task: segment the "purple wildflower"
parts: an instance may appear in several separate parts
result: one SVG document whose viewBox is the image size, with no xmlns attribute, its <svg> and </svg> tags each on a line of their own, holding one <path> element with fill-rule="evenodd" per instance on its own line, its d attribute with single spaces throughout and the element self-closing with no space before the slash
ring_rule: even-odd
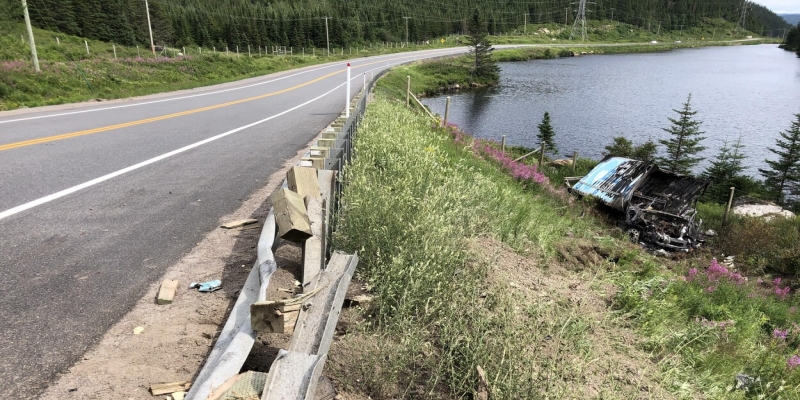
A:
<svg viewBox="0 0 800 400">
<path fill-rule="evenodd" d="M 710 286 L 705 289 L 707 293 L 712 293 L 718 288 L 715 286 Z"/>
<path fill-rule="evenodd" d="M 773 332 L 773 337 L 776 339 L 784 340 L 785 341 L 787 337 L 788 330 L 784 330 L 776 329 Z"/>
<path fill-rule="evenodd" d="M 712 259 L 711 264 L 707 269 L 706 272 L 709 281 L 717 281 L 723 277 L 727 277 L 729 273 L 728 269 L 718 263 L 716 259 Z"/>
<path fill-rule="evenodd" d="M 799 366 L 800 366 L 800 356 L 797 355 L 793 355 L 787 360 L 787 364 L 789 368 L 795 368 Z"/>
<path fill-rule="evenodd" d="M 773 285 L 777 286 L 780 285 L 781 282 L 781 278 L 776 278 L 772 281 Z"/>
<path fill-rule="evenodd" d="M 698 270 L 695 268 L 691 268 L 688 272 L 687 277 L 689 278 L 686 280 L 690 281 L 694 280 L 694 279 L 698 273 Z"/>
<path fill-rule="evenodd" d="M 782 289 L 778 287 L 775 288 L 774 291 L 777 297 L 778 296 L 781 300 L 785 300 L 788 295 L 790 291 L 790 288 L 791 287 L 787 286 Z"/>
</svg>

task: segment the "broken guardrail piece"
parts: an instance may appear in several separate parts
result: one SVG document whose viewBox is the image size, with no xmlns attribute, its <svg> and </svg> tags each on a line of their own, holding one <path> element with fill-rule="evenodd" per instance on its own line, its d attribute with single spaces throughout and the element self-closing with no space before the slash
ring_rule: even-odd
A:
<svg viewBox="0 0 800 400">
<path fill-rule="evenodd" d="M 310 222 L 302 196 L 297 193 L 286 188 L 281 188 L 271 196 L 272 204 L 275 210 L 275 217 L 278 230 L 278 236 L 287 240 L 300 243 L 312 235 Z"/>
</svg>

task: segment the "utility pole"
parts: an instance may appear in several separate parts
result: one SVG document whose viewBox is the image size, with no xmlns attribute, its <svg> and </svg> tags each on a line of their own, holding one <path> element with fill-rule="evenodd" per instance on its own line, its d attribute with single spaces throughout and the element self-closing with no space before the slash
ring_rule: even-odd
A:
<svg viewBox="0 0 800 400">
<path fill-rule="evenodd" d="M 586 19 L 585 15 L 586 11 L 586 0 L 580 0 L 578 11 L 573 26 L 572 31 L 570 35 L 570 40 L 572 40 L 576 30 L 579 24 L 581 25 L 581 41 L 586 41 Z"/>
<path fill-rule="evenodd" d="M 330 45 L 329 40 L 328 21 L 328 20 L 330 17 L 325 16 L 327 17 L 322 17 L 325 19 L 326 37 L 327 53 L 329 57 L 330 55 Z"/>
<path fill-rule="evenodd" d="M 29 37 L 30 46 L 33 64 L 34 66 L 35 72 L 39 73 L 40 70 L 33 33 L 28 10 L 26 0 L 22 0 L 22 4 L 26 26 Z"/>
<path fill-rule="evenodd" d="M 749 0 L 744 0 L 743 3 L 741 15 L 739 22 L 735 31 L 738 32 L 739 29 L 745 30 L 746 20 L 746 18 Z"/>
<path fill-rule="evenodd" d="M 611 22 L 613 26 L 614 18 L 614 10 L 616 9 L 612 8 L 611 9 Z"/>
<path fill-rule="evenodd" d="M 565 28 L 568 24 L 568 8 L 565 8 Z"/>
<path fill-rule="evenodd" d="M 155 49 L 153 39 L 152 29 L 150 17 L 148 1 L 146 0 L 145 1 L 145 2 L 147 17 L 148 27 L 152 54 L 155 56 Z"/>
<path fill-rule="evenodd" d="M 409 34 L 408 21 L 410 17 L 403 17 L 405 20 L 405 24 L 406 42 L 406 46 L 408 46 Z"/>
<path fill-rule="evenodd" d="M 524 25 L 523 32 L 524 36 L 526 34 L 527 20 L 527 13 L 522 15 L 524 16 Z"/>
</svg>

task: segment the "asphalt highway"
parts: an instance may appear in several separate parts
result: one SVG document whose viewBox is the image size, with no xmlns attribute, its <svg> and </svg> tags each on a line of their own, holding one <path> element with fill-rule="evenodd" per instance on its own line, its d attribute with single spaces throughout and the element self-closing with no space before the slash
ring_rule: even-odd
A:
<svg viewBox="0 0 800 400">
<path fill-rule="evenodd" d="M 151 284 L 217 225 L 220 217 L 237 209 L 243 200 L 266 184 L 267 178 L 298 152 L 345 109 L 345 63 L 340 62 L 269 75 L 234 83 L 122 101 L 91 103 L 0 113 L 0 355 L 0 399 L 37 397 L 60 373 L 65 371 L 135 304 Z M 465 47 L 352 59 L 352 95 L 361 90 L 363 75 L 412 60 L 466 52 Z"/>
</svg>

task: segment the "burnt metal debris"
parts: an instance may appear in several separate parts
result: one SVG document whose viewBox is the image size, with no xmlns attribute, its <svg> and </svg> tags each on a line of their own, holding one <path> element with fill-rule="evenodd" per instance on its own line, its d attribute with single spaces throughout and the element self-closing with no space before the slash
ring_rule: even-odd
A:
<svg viewBox="0 0 800 400">
<path fill-rule="evenodd" d="M 697 217 L 696 206 L 697 199 L 704 193 L 708 185 L 706 181 L 660 169 L 657 165 L 633 159 L 618 157 L 606 157 L 591 171 L 583 177 L 566 178 L 566 183 L 571 193 L 581 196 L 590 196 L 615 210 L 623 213 L 622 227 L 632 240 L 672 251 L 686 251 L 699 246 L 705 241 L 701 230 L 702 220 Z"/>
</svg>

